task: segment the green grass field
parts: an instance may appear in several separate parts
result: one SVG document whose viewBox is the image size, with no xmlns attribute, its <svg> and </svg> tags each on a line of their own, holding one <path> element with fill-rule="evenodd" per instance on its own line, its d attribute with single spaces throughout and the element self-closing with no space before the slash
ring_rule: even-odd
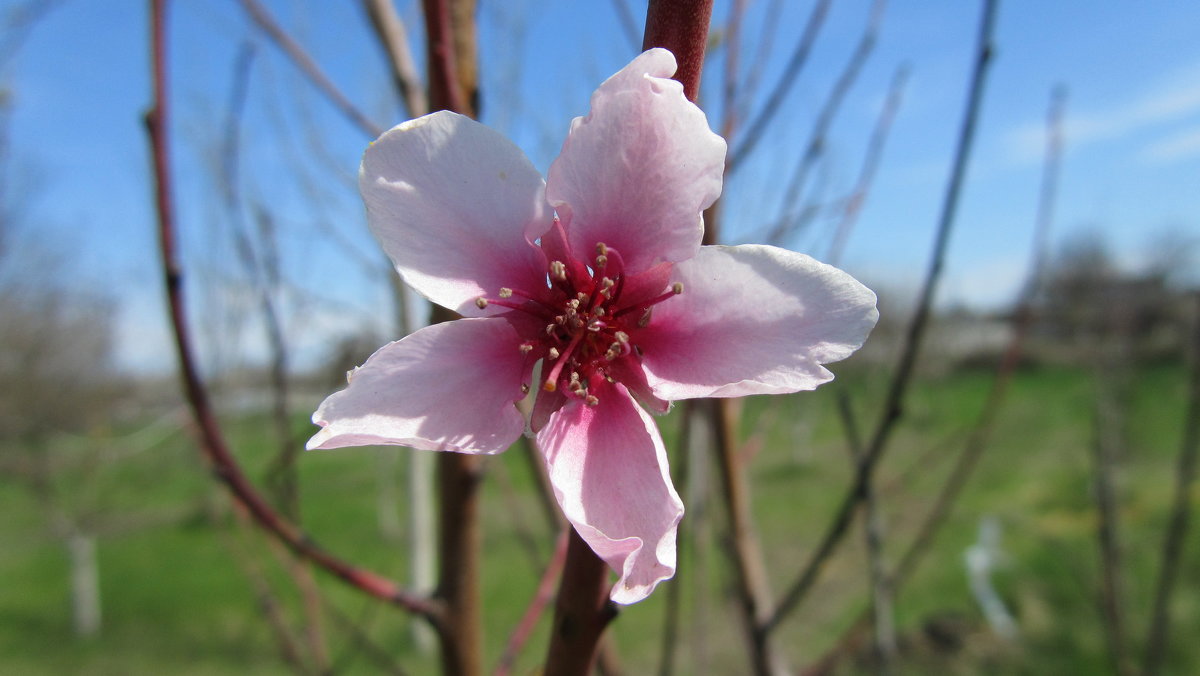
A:
<svg viewBox="0 0 1200 676">
<path fill-rule="evenodd" d="M 293 625 L 301 619 L 299 598 L 272 549 L 237 526 L 225 498 L 181 431 L 139 453 L 100 463 L 66 461 L 47 491 L 7 476 L 0 483 L 0 674 L 161 674 L 288 673 L 245 570 L 247 562 L 261 567 Z M 899 592 L 895 610 L 907 673 L 990 674 L 1111 674 L 1099 607 L 1099 553 L 1092 487 L 1092 378 L 1082 371 L 1047 367 L 1018 372 L 991 441 L 969 484 L 916 574 Z M 757 451 L 751 467 L 755 515 L 775 593 L 794 577 L 840 501 L 852 468 L 834 409 L 833 386 L 848 389 L 864 426 L 872 421 L 883 383 L 853 371 L 819 392 L 744 401 L 743 434 Z M 628 674 L 652 673 L 657 668 L 668 585 L 679 585 L 683 600 L 676 673 L 740 674 L 746 672 L 713 469 L 690 467 L 691 481 L 709 475 L 708 500 L 691 486 L 679 488 L 690 511 L 680 575 L 643 603 L 624 610 L 611 631 L 615 652 Z M 1124 601 L 1132 655 L 1140 661 L 1159 561 L 1184 413 L 1183 374 L 1179 367 L 1159 366 L 1136 374 L 1127 453 L 1120 461 L 1119 482 Z M 966 371 L 918 381 L 878 481 L 890 565 L 902 554 L 949 470 L 992 380 L 989 371 Z M 491 461 L 484 490 L 486 664 L 494 664 L 510 631 L 526 607 L 552 543 L 524 458 L 515 450 Z M 305 526 L 317 541 L 345 558 L 405 580 L 405 544 L 381 537 L 375 508 L 381 453 L 408 455 L 406 448 L 306 453 L 299 460 Z M 413 674 L 436 673 L 434 658 L 418 650 L 407 617 L 319 574 L 326 605 L 322 621 L 336 673 L 378 673 L 384 666 L 377 650 Z M 869 602 L 862 530 L 857 525 L 811 595 L 780 629 L 777 643 L 797 666 L 822 656 Z M 57 515 L 84 516 L 97 539 L 104 626 L 97 638 L 77 639 L 71 629 L 67 553 L 62 542 L 50 534 Z M 963 557 L 985 517 L 1000 523 L 1005 560 L 992 578 L 1021 630 L 1016 641 L 1004 641 L 990 631 L 968 587 Z M 1200 550 L 1192 529 L 1172 609 L 1174 622 L 1167 674 L 1200 673 L 1200 650 L 1192 639 L 1200 630 Z M 261 480 L 273 448 L 267 423 L 248 418 L 229 427 L 248 472 Z M 542 654 L 547 622 L 545 617 L 514 673 L 532 673 Z M 869 642 L 838 673 L 869 673 Z M 675 413 L 659 421 L 670 449 L 681 417 Z M 297 434 L 309 431 L 298 415 Z"/>
</svg>

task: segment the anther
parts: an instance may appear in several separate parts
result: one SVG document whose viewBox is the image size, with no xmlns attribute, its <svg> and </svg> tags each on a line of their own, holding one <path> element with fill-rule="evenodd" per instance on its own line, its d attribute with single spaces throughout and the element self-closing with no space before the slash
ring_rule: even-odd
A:
<svg viewBox="0 0 1200 676">
<path fill-rule="evenodd" d="M 622 331 L 616 331 L 614 335 L 617 341 L 623 344 L 628 343 L 629 339 L 628 334 Z"/>
<path fill-rule="evenodd" d="M 480 309 L 485 309 L 488 305 L 487 299 L 483 297 L 478 297 L 475 302 L 476 306 Z"/>
<path fill-rule="evenodd" d="M 603 316 L 605 313 L 604 308 L 599 306 L 594 309 L 593 313 L 597 316 Z"/>
<path fill-rule="evenodd" d="M 564 263 L 560 261 L 552 261 L 550 264 L 549 269 L 551 277 L 559 281 L 564 281 L 567 279 L 566 272 L 566 267 Z"/>
<path fill-rule="evenodd" d="M 595 248 L 597 255 L 602 256 L 607 256 L 608 252 L 608 247 L 602 242 L 598 242 Z"/>
<path fill-rule="evenodd" d="M 595 263 L 597 268 L 603 268 L 607 266 L 608 261 L 608 257 L 602 254 L 595 257 Z"/>
<path fill-rule="evenodd" d="M 500 298 L 510 298 L 513 294 L 512 288 L 502 287 L 499 291 Z"/>
<path fill-rule="evenodd" d="M 551 347 L 548 351 L 547 355 L 550 360 L 557 360 L 561 354 L 557 348 Z"/>
<path fill-rule="evenodd" d="M 637 323 L 638 327 L 643 328 L 647 326 L 650 322 L 652 314 L 652 308 L 646 308 Z"/>
<path fill-rule="evenodd" d="M 585 403 L 589 406 L 595 407 L 599 402 L 597 397 L 593 395 L 587 395 L 585 399 Z"/>
<path fill-rule="evenodd" d="M 674 282 L 671 287 L 673 294 L 678 295 L 682 293 L 684 289 L 684 286 L 682 282 Z"/>
<path fill-rule="evenodd" d="M 528 354 L 533 350 L 533 345 L 528 343 L 524 343 L 519 346 L 520 353 L 524 354 Z"/>
<path fill-rule="evenodd" d="M 530 390 L 530 386 L 527 384 L 522 383 L 524 384 L 521 385 L 521 390 L 523 394 L 528 394 Z"/>
</svg>

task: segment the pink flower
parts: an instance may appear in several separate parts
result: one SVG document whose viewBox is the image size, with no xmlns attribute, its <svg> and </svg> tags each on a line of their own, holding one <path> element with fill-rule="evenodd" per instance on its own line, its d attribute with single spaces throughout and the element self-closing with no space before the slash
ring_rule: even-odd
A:
<svg viewBox="0 0 1200 676">
<path fill-rule="evenodd" d="M 821 365 L 845 358 L 862 344 L 877 318 L 874 294 L 845 273 L 798 253 L 767 246 L 701 246 L 702 213 L 720 194 L 726 145 L 672 79 L 676 64 L 672 53 L 658 48 L 641 54 L 593 93 L 589 116 L 576 118 L 545 183 L 521 151 L 498 133 L 465 117 L 443 111 L 404 123 L 382 135 L 365 153 L 359 178 L 371 228 L 405 281 L 432 301 L 468 317 L 425 328 L 383 347 L 351 374 L 348 388 L 325 399 L 312 418 L 322 428 L 308 443 L 309 449 L 392 443 L 420 449 L 492 454 L 506 449 L 527 426 L 515 403 L 537 390 L 530 425 L 542 450 L 556 497 L 574 528 L 620 576 L 611 596 L 618 604 L 638 602 L 674 573 L 676 529 L 684 508 L 671 483 L 663 441 L 646 409 L 663 414 L 675 399 L 792 392 L 814 388 L 834 377 Z"/>
</svg>

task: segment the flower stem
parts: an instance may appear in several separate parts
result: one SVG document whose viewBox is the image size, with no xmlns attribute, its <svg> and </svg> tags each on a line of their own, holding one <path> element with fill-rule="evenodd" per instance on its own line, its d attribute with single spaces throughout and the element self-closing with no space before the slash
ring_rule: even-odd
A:
<svg viewBox="0 0 1200 676">
<path fill-rule="evenodd" d="M 608 565 L 594 553 L 589 545 L 572 528 L 567 547 L 565 566 L 556 603 L 550 644 L 543 675 L 548 676 L 567 676 L 590 673 L 601 635 L 608 624 L 616 615 L 616 606 L 609 601 Z"/>
</svg>

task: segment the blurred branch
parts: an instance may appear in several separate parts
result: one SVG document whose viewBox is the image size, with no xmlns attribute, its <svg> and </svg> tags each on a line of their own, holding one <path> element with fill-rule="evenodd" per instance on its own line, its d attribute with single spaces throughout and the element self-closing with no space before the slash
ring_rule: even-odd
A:
<svg viewBox="0 0 1200 676">
<path fill-rule="evenodd" d="M 735 564 L 737 596 L 742 612 L 742 622 L 751 656 L 754 674 L 768 676 L 787 672 L 781 656 L 775 651 L 765 626 L 769 616 L 771 599 L 761 549 L 757 541 L 750 509 L 749 485 L 745 473 L 745 465 L 739 453 L 736 435 L 736 418 L 727 399 L 708 400 L 710 417 L 714 426 L 717 457 L 722 483 L 723 495 L 730 522 L 730 552 Z"/>
<path fill-rule="evenodd" d="M 611 2 L 623 35 L 628 42 L 631 50 L 637 50 L 640 44 L 638 34 L 635 17 L 626 0 L 611 0 Z"/>
<path fill-rule="evenodd" d="M 308 53 L 289 35 L 278 24 L 256 0 L 239 0 L 243 8 L 255 23 L 288 57 L 314 86 L 324 94 L 339 112 L 368 136 L 374 138 L 382 133 L 383 129 L 374 123 L 349 100 L 324 73 Z"/>
<path fill-rule="evenodd" d="M 894 74 L 887 97 L 868 143 L 866 154 L 862 163 L 857 181 L 846 202 L 841 219 L 834 232 L 825 262 L 835 266 L 840 260 L 846 242 L 861 212 L 872 183 L 896 114 L 899 109 L 903 92 L 908 80 L 909 69 L 906 64 L 900 66 Z"/>
<path fill-rule="evenodd" d="M 1193 332 L 1190 357 L 1191 361 L 1184 426 L 1176 473 L 1172 509 L 1163 546 L 1161 563 L 1156 585 L 1152 616 L 1146 647 L 1144 670 L 1145 676 L 1156 676 L 1161 672 L 1167 653 L 1170 624 L 1170 605 L 1183 556 L 1190 521 L 1192 487 L 1196 477 L 1197 457 L 1200 453 L 1200 292 L 1194 298 Z"/>
<path fill-rule="evenodd" d="M 817 0 L 810 15 L 804 30 L 779 80 L 771 91 L 759 112 L 748 125 L 745 135 L 736 147 L 732 149 L 727 159 L 727 171 L 733 171 L 753 150 L 774 116 L 783 108 L 783 101 L 797 80 L 820 31 L 830 5 L 830 0 Z"/>
<path fill-rule="evenodd" d="M 506 676 L 510 673 L 514 663 L 525 645 L 545 608 L 555 596 L 555 583 L 562 572 L 565 562 L 568 539 L 568 532 L 564 529 L 559 537 L 553 553 L 543 572 L 534 596 L 518 624 L 513 630 L 497 665 L 493 671 L 493 676 Z"/>
<path fill-rule="evenodd" d="M 886 0 L 873 0 L 868 20 L 858 43 L 818 113 L 804 152 L 789 181 L 779 208 L 779 220 L 773 230 L 766 238 L 767 242 L 780 242 L 797 221 L 787 215 L 798 204 L 806 186 L 809 172 L 824 152 L 829 128 L 837 115 L 841 105 L 874 48 L 886 6 Z"/>
<path fill-rule="evenodd" d="M 427 97 L 419 76 L 408 41 L 405 28 L 392 0 L 362 0 L 365 9 L 375 32 L 388 57 L 388 61 L 396 89 L 410 117 L 414 118 L 422 116 L 429 112 Z"/>
<path fill-rule="evenodd" d="M 279 539 L 297 554 L 310 560 L 347 583 L 374 597 L 405 609 L 437 624 L 441 616 L 441 606 L 434 601 L 405 591 L 393 582 L 372 572 L 351 565 L 322 550 L 306 534 L 271 508 L 246 478 L 230 451 L 198 370 L 187 322 L 183 292 L 183 270 L 178 258 L 168 129 L 169 119 L 166 60 L 165 0 L 151 0 L 153 85 L 154 100 L 144 119 L 151 147 L 161 263 L 171 325 L 173 330 L 183 385 L 200 437 L 200 448 L 211 465 L 216 478 L 225 484 L 239 504 L 245 507 L 259 525 Z"/>
<path fill-rule="evenodd" d="M 565 558 L 565 562 L 556 603 L 549 648 L 543 672 L 544 676 L 574 676 L 588 673 L 595 660 L 596 649 L 605 628 L 616 617 L 617 607 L 609 600 L 608 565 L 595 554 L 587 543 L 571 527 Z"/>
<path fill-rule="evenodd" d="M 858 504 L 896 424 L 902 415 L 903 403 L 913 372 L 921 343 L 932 309 L 932 303 L 941 274 L 978 119 L 986 77 L 992 54 L 992 37 L 997 0 L 985 0 L 979 32 L 967 104 L 933 247 L 933 254 L 927 268 L 919 301 L 906 333 L 897 368 L 891 380 L 878 422 L 858 466 L 853 484 L 847 492 L 816 550 L 788 589 L 766 625 L 768 631 L 773 630 L 785 616 L 796 608 L 815 582 L 824 565 L 842 540 L 854 516 Z"/>
<path fill-rule="evenodd" d="M 684 589 L 684 552 L 689 544 L 687 536 L 696 519 L 689 501 L 689 508 L 679 525 L 676 538 L 677 568 L 672 584 L 666 586 L 664 592 L 666 596 L 660 643 L 658 676 L 670 676 L 674 673 L 676 652 L 679 642 L 679 635 L 681 596 Z M 693 479 L 690 460 L 690 448 L 693 438 L 692 430 L 697 418 L 697 401 L 687 400 L 683 404 L 679 429 L 672 461 L 674 486 L 679 494 L 688 495 L 689 482 Z"/>
</svg>

